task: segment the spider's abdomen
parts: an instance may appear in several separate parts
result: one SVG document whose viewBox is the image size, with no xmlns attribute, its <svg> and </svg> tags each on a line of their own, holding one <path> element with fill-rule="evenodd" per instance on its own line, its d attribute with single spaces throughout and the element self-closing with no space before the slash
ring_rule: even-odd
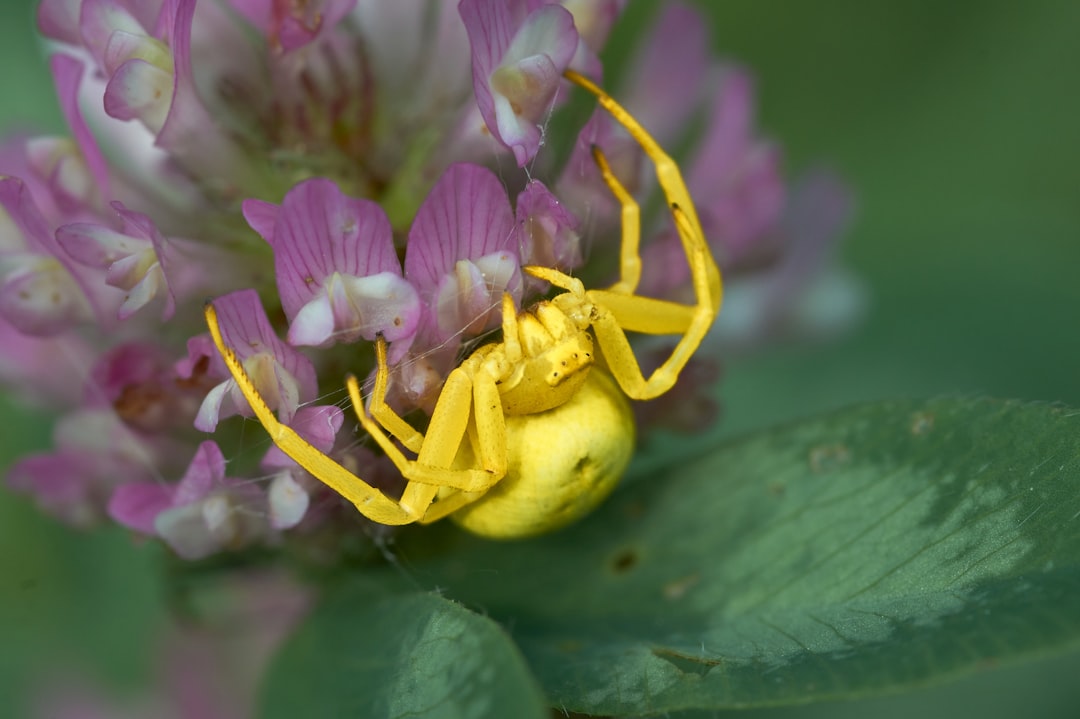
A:
<svg viewBox="0 0 1080 719">
<path fill-rule="evenodd" d="M 563 404 L 545 412 L 506 417 L 508 470 L 506 477 L 479 500 L 451 515 L 456 522 L 473 533 L 492 538 L 523 538 L 555 530 L 580 518 L 592 510 L 608 496 L 623 474 L 632 456 L 635 439 L 635 426 L 629 402 L 612 378 L 604 371 L 592 370 L 577 393 Z"/>
</svg>

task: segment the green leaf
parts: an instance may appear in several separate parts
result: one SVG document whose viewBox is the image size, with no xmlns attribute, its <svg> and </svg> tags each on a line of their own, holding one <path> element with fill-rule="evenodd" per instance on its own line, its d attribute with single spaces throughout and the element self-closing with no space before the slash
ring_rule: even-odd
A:
<svg viewBox="0 0 1080 719">
<path fill-rule="evenodd" d="M 926 403 L 884 403 L 855 408 L 722 446 L 694 462 L 647 467 L 600 511 L 573 528 L 536 541 L 502 544 L 470 539 L 452 529 L 441 530 L 445 554 L 425 560 L 404 548 L 417 582 L 431 582 L 510 628 L 555 706 L 600 715 L 640 714 L 690 708 L 760 706 L 891 692 L 1018 659 L 1080 646 L 1080 414 L 1048 406 L 978 400 L 945 400 Z"/>
<path fill-rule="evenodd" d="M 546 700 L 517 648 L 499 625 L 435 594 L 419 593 L 388 595 L 354 582 L 333 590 L 279 654 L 264 681 L 261 717 L 291 719 L 302 716 L 335 717 L 423 717 L 459 719 L 505 716 L 547 718 Z"/>
</svg>

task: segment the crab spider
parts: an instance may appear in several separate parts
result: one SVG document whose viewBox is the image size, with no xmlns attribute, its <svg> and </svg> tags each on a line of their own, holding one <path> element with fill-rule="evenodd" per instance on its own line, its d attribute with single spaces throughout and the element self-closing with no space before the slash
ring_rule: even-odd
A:
<svg viewBox="0 0 1080 719">
<path fill-rule="evenodd" d="M 366 412 L 356 377 L 349 376 L 345 384 L 360 423 L 408 481 L 400 499 L 388 497 L 321 452 L 274 416 L 231 348 L 224 344 L 212 302 L 204 310 L 212 338 L 240 389 L 275 444 L 302 467 L 352 503 L 362 515 L 382 524 L 428 523 L 450 515 L 465 528 L 480 535 L 501 538 L 527 537 L 556 529 L 588 513 L 609 494 L 625 470 L 633 450 L 635 428 L 627 397 L 644 401 L 669 391 L 710 328 L 721 303 L 721 280 L 678 166 L 627 111 L 587 78 L 568 70 L 565 77 L 593 94 L 638 143 L 653 162 L 691 270 L 695 302 L 689 305 L 635 295 L 641 272 L 639 251 L 640 213 L 638 205 L 613 174 L 601 150 L 592 151 L 605 182 L 621 204 L 622 229 L 619 280 L 608 289 L 586 289 L 581 281 L 549 267 L 526 266 L 523 271 L 564 291 L 517 313 L 509 294 L 502 299 L 502 339 L 479 347 L 448 375 L 425 434 L 412 427 L 386 403 L 390 371 L 384 339 L 376 340 L 377 365 L 374 389 Z M 645 378 L 624 332 L 682 335 L 667 361 Z M 603 355 L 605 368 L 594 367 L 594 339 Z M 393 439 L 416 457 L 408 457 Z"/>
</svg>

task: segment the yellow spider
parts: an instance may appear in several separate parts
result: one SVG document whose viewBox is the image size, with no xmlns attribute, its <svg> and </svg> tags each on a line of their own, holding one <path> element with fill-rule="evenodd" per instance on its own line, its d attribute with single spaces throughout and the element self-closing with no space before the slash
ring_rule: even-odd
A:
<svg viewBox="0 0 1080 719">
<path fill-rule="evenodd" d="M 633 451 L 635 428 L 627 397 L 644 401 L 669 390 L 711 326 L 721 302 L 721 281 L 678 166 L 627 111 L 587 78 L 568 70 L 565 77 L 592 93 L 652 158 L 691 269 L 696 304 L 688 305 L 634 295 L 642 272 L 639 252 L 640 214 L 638 205 L 614 176 L 603 154 L 594 147 L 594 157 L 607 184 L 621 204 L 622 228 L 619 282 L 604 290 L 586 290 L 581 281 L 552 268 L 528 266 L 523 271 L 565 291 L 518 313 L 509 294 L 502 299 L 502 340 L 481 346 L 450 373 L 438 399 L 425 435 L 413 428 L 385 402 L 389 375 L 385 340 L 376 342 L 377 371 L 369 408 L 365 412 L 356 377 L 345 380 L 358 420 L 408 481 L 400 500 L 388 497 L 309 444 L 292 429 L 278 421 L 256 389 L 234 352 L 224 344 L 212 303 L 204 311 L 213 340 L 246 399 L 275 444 L 302 467 L 355 505 L 361 514 L 381 524 L 429 523 L 450 515 L 467 530 L 496 539 L 525 537 L 557 529 L 587 514 L 609 494 L 625 470 Z M 626 336 L 625 331 L 683 335 L 669 358 L 645 379 Z M 607 370 L 594 367 L 594 337 L 604 358 Z M 408 458 L 391 436 L 417 457 Z"/>
</svg>

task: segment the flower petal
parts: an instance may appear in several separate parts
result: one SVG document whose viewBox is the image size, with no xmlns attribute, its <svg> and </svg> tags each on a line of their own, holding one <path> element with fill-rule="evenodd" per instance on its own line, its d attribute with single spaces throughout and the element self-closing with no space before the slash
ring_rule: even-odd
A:
<svg viewBox="0 0 1080 719">
<path fill-rule="evenodd" d="M 104 58 L 109 39 L 115 31 L 146 35 L 147 31 L 123 3 L 116 0 L 82 0 L 79 13 L 79 31 L 83 44 L 93 56 L 99 67 L 105 68 Z"/>
<path fill-rule="evenodd" d="M 277 409 L 282 421 L 288 423 L 300 404 L 312 400 L 318 392 L 314 368 L 310 361 L 296 350 L 280 340 L 272 328 L 257 294 L 254 290 L 241 290 L 216 299 L 214 303 L 225 343 L 234 350 L 271 409 Z M 251 410 L 231 377 L 209 393 L 205 399 L 196 420 L 196 427 L 203 431 L 213 431 L 218 420 L 238 413 L 244 416 L 251 416 Z"/>
<path fill-rule="evenodd" d="M 171 318 L 175 310 L 175 299 L 165 271 L 171 262 L 166 241 L 148 217 L 140 213 L 128 210 L 120 201 L 111 204 L 123 223 L 122 232 L 96 223 L 73 223 L 60 227 L 56 233 L 56 240 L 74 260 L 91 267 L 106 268 L 106 284 L 127 291 L 118 313 L 119 319 L 126 319 L 154 299 L 161 298 L 164 304 L 163 319 Z"/>
<path fill-rule="evenodd" d="M 172 506 L 173 487 L 151 482 L 137 482 L 121 485 L 113 492 L 107 507 L 108 516 L 118 523 L 147 535 L 155 535 L 155 521 L 158 515 Z"/>
<path fill-rule="evenodd" d="M 165 4 L 165 11 L 173 9 L 173 15 L 164 17 L 162 22 L 167 26 L 162 36 L 167 37 L 173 56 L 174 82 L 172 86 L 168 115 L 156 139 L 156 145 L 172 154 L 173 158 L 190 171 L 196 171 L 204 177 L 233 182 L 251 183 L 252 187 L 261 187 L 261 179 L 251 173 L 251 164 L 237 148 L 233 141 L 219 125 L 203 101 L 197 88 L 191 60 L 191 36 L 196 0 L 174 0 Z"/>
<path fill-rule="evenodd" d="M 89 311 L 84 297 L 70 275 L 56 259 L 45 256 L 22 254 L 17 256 L 9 256 L 0 261 L 3 276 L 0 280 L 0 314 L 24 334 L 41 337 L 56 335 L 89 318 Z"/>
<path fill-rule="evenodd" d="M 563 73 L 575 54 L 579 41 L 571 13 L 557 5 L 544 5 L 525 15 L 526 3 L 521 0 L 463 0 L 458 7 L 472 46 L 474 91 L 481 115 L 494 137 L 513 151 L 519 166 L 523 166 L 534 157 L 541 143 L 539 123 L 550 109 Z"/>
<path fill-rule="evenodd" d="M 290 326 L 288 338 L 290 344 L 321 346 L 331 341 L 349 343 L 361 337 L 370 341 L 380 334 L 389 342 L 412 338 L 416 331 L 421 310 L 418 294 L 411 284 L 393 272 L 385 272 L 366 277 L 348 277 L 335 273 L 329 277 L 323 291 L 301 309 Z"/>
<path fill-rule="evenodd" d="M 245 217 L 249 211 L 255 222 L 254 227 L 274 247 L 276 276 L 283 307 L 290 320 L 321 290 L 324 281 L 335 272 L 352 277 L 364 277 L 384 272 L 392 272 L 401 275 L 401 267 L 393 243 L 392 229 L 384 211 L 373 201 L 346 197 L 331 180 L 315 178 L 296 184 L 286 195 L 269 236 L 266 232 L 270 210 L 257 204 L 245 204 Z"/>
<path fill-rule="evenodd" d="M 542 182 L 533 179 L 517 197 L 516 206 L 516 220 L 522 232 L 522 263 L 555 268 L 565 272 L 580 267 L 583 261 L 581 250 L 581 238 L 578 232 L 580 221 Z"/>
<path fill-rule="evenodd" d="M 170 108 L 174 79 L 171 74 L 141 59 L 133 59 L 124 62 L 110 78 L 104 94 L 104 107 L 107 114 L 121 120 L 139 119 L 155 134 L 163 127 Z"/>
<path fill-rule="evenodd" d="M 275 529 L 287 529 L 296 526 L 303 518 L 310 504 L 310 497 L 301 484 L 295 480 L 291 471 L 283 471 L 276 475 L 269 485 L 268 498 L 271 526 Z"/>
<path fill-rule="evenodd" d="M 311 43 L 336 26 L 338 22 L 352 11 L 358 0 L 312 0 L 300 3 L 283 3 L 276 0 L 232 0 L 231 6 L 264 34 L 270 46 L 289 52 L 300 48 Z"/>
<path fill-rule="evenodd" d="M 125 458 L 100 449 L 66 448 L 58 441 L 59 448 L 56 452 L 28 455 L 17 462 L 8 470 L 7 481 L 12 489 L 32 495 L 44 511 L 74 526 L 85 527 L 90 526 L 105 516 L 105 504 L 114 487 L 127 483 L 147 480 L 146 466 L 129 462 Z"/>
<path fill-rule="evenodd" d="M 79 17 L 81 0 L 41 0 L 38 5 L 37 14 L 37 27 L 43 36 L 69 44 L 76 45 L 80 44 L 79 25 Z"/>
<path fill-rule="evenodd" d="M 438 180 L 417 212 L 409 232 L 405 263 L 405 274 L 418 290 L 423 300 L 430 299 L 443 276 L 453 271 L 455 264 L 462 259 L 474 259 L 502 250 L 516 249 L 514 220 L 505 188 L 492 171 L 478 165 L 459 163 L 450 166 Z"/>
<path fill-rule="evenodd" d="M 141 238 L 136 238 L 96 223 L 72 223 L 58 228 L 56 234 L 57 240 L 69 255 L 78 262 L 87 266 L 105 269 L 114 263 L 124 258 L 135 254 L 149 247 L 149 243 Z"/>
<path fill-rule="evenodd" d="M 323 346 L 329 343 L 334 334 L 335 321 L 333 308 L 329 294 L 324 292 L 317 295 L 300 309 L 290 324 L 287 340 L 292 346 Z"/>
<path fill-rule="evenodd" d="M 96 186 L 92 192 L 79 193 L 78 197 L 88 203 L 95 192 L 97 198 L 108 198 L 110 194 L 107 162 L 79 108 L 78 98 L 85 67 L 82 62 L 68 55 L 57 53 L 50 58 L 50 67 L 56 86 L 61 108 L 74 137 L 86 167 Z"/>
<path fill-rule="evenodd" d="M 8 218 L 21 234 L 25 242 L 25 246 L 34 252 L 52 256 L 67 270 L 86 298 L 93 297 L 91 280 L 81 275 L 57 241 L 54 233 L 35 201 L 29 187 L 20 179 L 13 177 L 0 177 L 0 208 L 6 211 Z"/>
<path fill-rule="evenodd" d="M 444 341 L 468 328 L 488 327 L 491 309 L 497 311 L 503 292 L 510 292 L 516 301 L 520 302 L 523 284 L 516 254 L 518 235 L 505 187 L 489 169 L 469 164 L 457 164 L 449 167 L 431 191 L 418 211 L 410 230 L 405 262 L 406 276 L 417 289 L 426 312 L 435 314 L 428 326 L 435 330 L 435 342 Z"/>
<path fill-rule="evenodd" d="M 192 426 L 200 431 L 210 433 L 215 431 L 219 422 L 226 417 L 238 412 L 240 410 L 234 410 L 223 416 L 226 397 L 231 398 L 235 383 L 233 379 L 228 379 L 212 388 L 204 397 Z"/>
<path fill-rule="evenodd" d="M 225 459 L 218 445 L 210 439 L 200 444 L 184 475 L 176 486 L 172 501 L 174 507 L 193 503 L 202 499 L 216 488 L 222 486 L 225 476 Z"/>
<path fill-rule="evenodd" d="M 160 513 L 156 518 L 154 524 L 154 532 L 164 540 L 180 558 L 192 561 L 205 558 L 224 548 L 224 542 L 208 530 L 201 504 L 175 507 Z"/>
<path fill-rule="evenodd" d="M 603 152 L 614 174 L 632 196 L 639 193 L 642 183 L 644 154 L 641 148 L 611 117 L 606 111 L 598 107 L 580 131 L 570 156 L 557 182 L 558 194 L 572 211 L 580 217 L 589 217 L 591 221 L 606 224 L 617 220 L 619 205 L 604 181 L 593 156 L 593 147 L 599 147 Z"/>
<path fill-rule="evenodd" d="M 281 207 L 272 203 L 257 199 L 250 198 L 244 200 L 242 204 L 242 213 L 249 226 L 262 237 L 272 248 L 274 244 L 274 229 L 281 211 Z"/>
</svg>

